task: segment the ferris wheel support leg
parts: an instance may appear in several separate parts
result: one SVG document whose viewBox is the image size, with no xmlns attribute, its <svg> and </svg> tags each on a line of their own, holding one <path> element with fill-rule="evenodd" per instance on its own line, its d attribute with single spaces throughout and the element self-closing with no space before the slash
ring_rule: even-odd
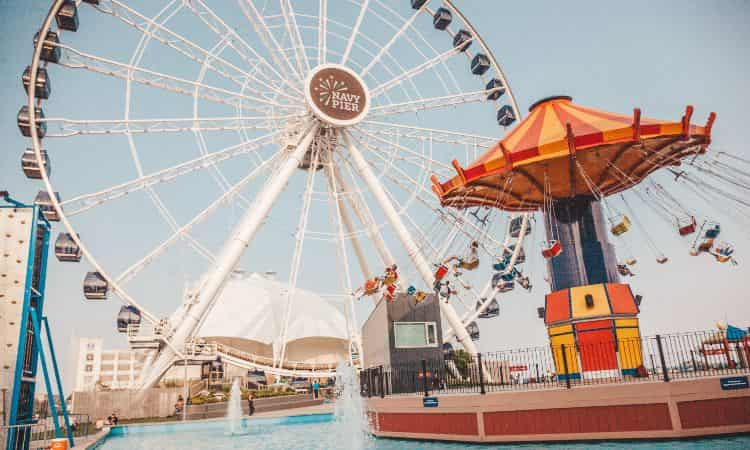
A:
<svg viewBox="0 0 750 450">
<path fill-rule="evenodd" d="M 430 266 L 420 251 L 393 205 L 390 201 L 384 188 L 359 150 L 353 144 L 348 134 L 342 133 L 355 166 L 386 216 L 392 226 L 398 238 L 426 284 L 432 286 L 434 275 Z M 471 354 L 477 354 L 478 350 L 469 336 L 454 308 L 449 304 L 440 301 L 440 306 L 443 317 L 447 320 L 452 329 L 456 331 L 457 338 L 467 352 Z"/>
<path fill-rule="evenodd" d="M 205 278 L 205 282 L 194 303 L 185 314 L 182 321 L 175 325 L 175 331 L 170 341 L 181 345 L 195 333 L 199 324 L 204 316 L 209 313 L 212 306 L 225 285 L 226 281 L 264 222 L 274 204 L 301 162 L 315 136 L 318 124 L 307 127 L 301 139 L 277 172 L 270 177 L 268 182 L 258 194 L 253 204 L 245 213 L 234 229 L 230 237 L 225 243 L 217 258 L 214 267 L 210 269 Z M 175 357 L 174 351 L 167 346 L 159 353 L 141 387 L 146 388 L 156 384 L 164 371 L 171 365 Z"/>
</svg>

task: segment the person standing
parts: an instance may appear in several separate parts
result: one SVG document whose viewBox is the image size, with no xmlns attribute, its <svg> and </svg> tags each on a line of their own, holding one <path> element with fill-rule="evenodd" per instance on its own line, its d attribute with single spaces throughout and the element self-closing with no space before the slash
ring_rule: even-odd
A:
<svg viewBox="0 0 750 450">
<path fill-rule="evenodd" d="M 248 415 L 251 416 L 254 414 L 255 410 L 253 397 L 252 392 L 248 392 Z"/>
<path fill-rule="evenodd" d="M 312 387 L 314 399 L 318 399 L 320 386 L 317 380 L 317 379 L 313 381 Z"/>
</svg>

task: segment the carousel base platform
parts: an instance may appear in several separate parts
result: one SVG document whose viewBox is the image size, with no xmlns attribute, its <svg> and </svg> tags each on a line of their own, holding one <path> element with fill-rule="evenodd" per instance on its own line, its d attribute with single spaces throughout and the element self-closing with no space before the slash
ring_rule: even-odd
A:
<svg viewBox="0 0 750 450">
<path fill-rule="evenodd" d="M 431 394 L 438 397 L 438 407 L 425 407 L 421 396 L 400 396 L 366 399 L 369 419 L 375 436 L 406 439 L 472 442 L 543 442 L 693 438 L 729 434 L 750 433 L 750 389 L 722 389 L 721 377 L 665 382 L 644 382 L 627 384 L 587 386 L 571 388 L 481 394 Z"/>
</svg>

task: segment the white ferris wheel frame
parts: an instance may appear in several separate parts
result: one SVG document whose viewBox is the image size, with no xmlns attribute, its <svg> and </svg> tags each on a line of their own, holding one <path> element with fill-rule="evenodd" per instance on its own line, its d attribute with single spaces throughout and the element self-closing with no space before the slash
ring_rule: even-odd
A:
<svg viewBox="0 0 750 450">
<path fill-rule="evenodd" d="M 156 325 L 162 321 L 123 289 L 122 284 L 177 240 L 183 239 L 216 266 L 206 274 L 197 306 L 161 340 L 165 347 L 159 352 L 149 375 L 142 380 L 144 387 L 153 384 L 174 361 L 186 357 L 185 349 L 197 325 L 206 315 L 221 288 L 306 153 L 318 127 L 315 121 L 308 121 L 297 145 L 285 155 L 277 154 L 260 164 L 244 179 L 232 187 L 215 164 L 234 155 L 248 153 L 262 143 L 247 138 L 247 128 L 274 128 L 266 123 L 305 117 L 305 110 L 259 97 L 246 85 L 252 80 L 282 96 L 290 95 L 275 87 L 272 81 L 280 81 L 291 90 L 301 93 L 303 87 L 280 74 L 269 61 L 259 54 L 201 0 L 185 3 L 171 0 L 152 20 L 117 0 L 105 0 L 96 8 L 113 15 L 141 31 L 142 37 L 129 63 L 125 64 L 84 53 L 64 44 L 53 44 L 67 54 L 68 67 L 79 68 L 123 79 L 127 82 L 125 120 L 74 120 L 36 117 L 37 100 L 34 88 L 45 42 L 42 37 L 35 44 L 31 66 L 28 99 L 31 144 L 40 168 L 42 182 L 63 225 L 93 269 L 103 276 L 112 292 L 126 304 L 138 308 L 146 320 Z M 144 188 L 172 230 L 174 235 L 116 279 L 108 274 L 77 235 L 69 217 L 107 201 Z M 85 134 L 123 134 L 127 136 L 138 175 L 132 182 L 65 202 L 58 201 L 42 156 L 42 148 L 36 125 L 42 122 L 58 123 L 64 132 L 47 137 L 68 137 Z M 179 226 L 152 188 L 158 182 L 209 166 L 225 192 L 220 198 L 185 225 Z M 251 203 L 238 191 L 264 169 L 278 163 L 278 171 L 247 211 L 217 257 L 190 237 L 189 230 L 222 204 L 236 197 L 246 206 Z M 403 217 L 413 220 L 396 206 L 361 150 L 349 131 L 342 127 L 340 135 L 348 147 L 351 164 L 379 205 L 424 282 L 429 285 L 433 282 L 433 271 L 403 221 Z M 355 195 L 342 199 L 339 191 L 350 189 L 339 169 L 332 164 L 326 171 L 333 204 L 337 213 L 337 238 L 342 266 L 345 271 L 345 289 L 352 290 L 344 235 L 353 233 L 349 210 L 366 226 L 366 237 L 374 243 L 381 262 L 389 265 L 395 261 L 366 205 Z M 151 132 L 187 132 L 193 132 L 201 150 L 201 157 L 152 174 L 144 174 L 132 134 Z M 287 67 L 300 81 L 311 68 L 290 1 L 280 0 L 285 27 L 294 44 L 290 52 L 277 41 L 264 17 L 251 0 L 240 0 L 240 4 L 277 67 Z M 130 90 L 133 82 L 193 96 L 193 119 L 130 119 Z M 203 65 L 198 81 L 186 80 L 137 67 L 150 40 L 158 40 Z M 488 91 L 478 91 L 428 99 L 417 99 L 381 107 L 373 106 L 363 123 L 392 130 L 383 132 L 365 131 L 369 136 L 395 144 L 386 138 L 399 124 L 374 122 L 373 117 L 463 104 L 480 100 Z M 163 25 L 174 12 L 168 9 L 177 3 L 192 10 L 221 39 L 209 52 Z M 468 352 L 477 353 L 464 327 L 485 310 L 499 291 L 488 283 L 477 297 L 481 307 L 460 317 L 451 304 L 441 303 L 441 311 L 451 327 L 445 333 L 446 340 L 455 335 Z M 415 30 L 436 55 L 408 71 L 397 61 L 399 75 L 371 89 L 372 98 L 387 95 L 387 91 L 440 64 L 458 53 L 455 48 L 440 54 Z M 508 101 L 519 119 L 521 114 L 511 88 L 491 50 L 473 26 L 451 0 L 443 0 L 443 4 L 458 18 L 490 60 L 495 74 L 503 83 Z M 391 38 L 357 75 L 361 79 L 387 55 L 391 46 L 409 31 L 419 14 L 434 14 L 427 3 L 408 18 L 389 10 L 404 20 Z M 245 139 L 239 144 L 210 154 L 201 133 L 215 130 L 236 130 Z M 203 118 L 198 116 L 198 98 L 234 106 L 238 112 L 238 117 Z M 445 139 L 487 141 L 491 138 L 407 125 L 408 133 Z M 327 0 L 320 0 L 318 62 L 326 65 L 328 35 Z M 219 72 L 227 79 L 243 80 L 240 93 L 209 86 L 202 81 L 208 70 Z M 340 63 L 347 64 L 358 37 L 365 39 L 359 28 L 371 0 L 364 0 Z M 280 360 L 273 365 L 248 364 L 281 375 L 324 376 L 326 372 L 284 369 L 283 348 Z M 477 232 L 477 226 L 454 212 L 434 210 L 437 215 L 453 223 L 457 233 Z M 251 72 L 237 68 L 219 55 L 227 46 L 240 47 Z M 347 319 L 350 344 L 362 349 L 354 315 L 353 298 L 350 294 L 348 301 Z M 54 0 L 39 32 L 40 37 L 46 36 L 64 0 Z M 370 277 L 371 273 L 357 239 L 352 237 L 351 242 L 363 275 Z M 520 254 L 529 217 L 524 213 L 522 229 L 511 257 L 511 268 Z M 278 114 L 270 115 L 244 102 L 263 103 L 281 110 Z M 413 198 L 426 205 L 429 193 L 419 192 Z M 499 246 L 507 248 L 514 244 L 509 232 Z M 259 116 L 245 117 L 241 111 L 249 111 Z M 68 214 L 62 207 L 71 204 Z M 371 1 L 387 8 L 380 0 Z M 166 14 L 161 23 L 155 20 Z"/>
</svg>

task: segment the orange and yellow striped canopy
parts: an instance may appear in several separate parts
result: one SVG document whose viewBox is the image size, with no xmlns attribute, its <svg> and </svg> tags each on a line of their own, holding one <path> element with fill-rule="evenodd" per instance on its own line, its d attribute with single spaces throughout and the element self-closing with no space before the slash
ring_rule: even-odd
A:
<svg viewBox="0 0 750 450">
<path fill-rule="evenodd" d="M 611 195 L 632 187 L 654 171 L 666 166 L 678 165 L 684 157 L 704 152 L 710 142 L 710 135 L 715 116 L 712 112 L 705 126 L 690 125 L 693 108 L 689 105 L 681 120 L 673 122 L 642 118 L 638 108 L 631 116 L 603 111 L 574 104 L 569 96 L 556 96 L 541 100 L 530 107 L 530 114 L 500 141 L 470 166 L 463 168 L 454 160 L 457 176 L 442 184 L 433 176 L 433 190 L 439 197 L 443 205 L 461 208 L 477 206 L 492 206 L 511 211 L 532 211 L 541 208 L 545 201 L 584 195 Z"/>
</svg>

